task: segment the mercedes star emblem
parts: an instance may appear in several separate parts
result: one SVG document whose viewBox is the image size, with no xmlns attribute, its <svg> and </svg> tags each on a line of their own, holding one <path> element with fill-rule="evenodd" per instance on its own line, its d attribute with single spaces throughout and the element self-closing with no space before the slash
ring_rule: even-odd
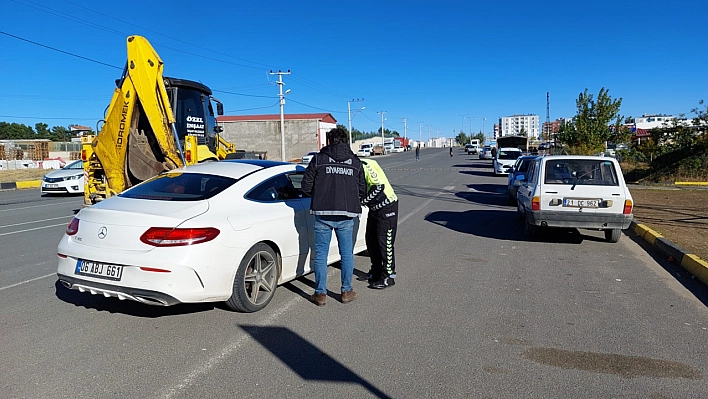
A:
<svg viewBox="0 0 708 399">
<path fill-rule="evenodd" d="M 98 234 L 99 239 L 104 239 L 107 235 L 107 228 L 104 226 L 103 226 L 99 229 Z"/>
</svg>

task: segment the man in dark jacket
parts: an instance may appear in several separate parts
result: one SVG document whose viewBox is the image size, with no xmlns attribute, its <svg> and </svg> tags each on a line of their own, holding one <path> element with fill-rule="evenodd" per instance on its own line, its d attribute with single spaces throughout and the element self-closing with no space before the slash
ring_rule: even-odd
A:
<svg viewBox="0 0 708 399">
<path fill-rule="evenodd" d="M 346 303 L 355 299 L 356 295 L 351 286 L 354 264 L 353 250 L 354 242 L 353 234 L 354 219 L 362 214 L 361 200 L 366 194 L 366 182 L 361 162 L 349 147 L 347 132 L 340 128 L 334 128 L 327 133 L 328 146 L 323 147 L 312 159 L 308 165 L 302 181 L 302 190 L 311 197 L 311 211 L 314 215 L 315 251 L 314 269 L 316 286 L 314 294 L 309 299 L 318 306 L 326 305 L 327 258 L 333 229 L 337 237 L 341 259 L 341 302 Z"/>
</svg>

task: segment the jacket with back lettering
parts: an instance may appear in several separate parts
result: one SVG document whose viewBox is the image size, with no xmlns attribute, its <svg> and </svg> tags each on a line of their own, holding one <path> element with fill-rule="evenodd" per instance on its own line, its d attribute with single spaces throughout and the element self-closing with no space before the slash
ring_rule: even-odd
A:
<svg viewBox="0 0 708 399">
<path fill-rule="evenodd" d="M 311 197 L 311 210 L 314 215 L 336 215 L 352 217 L 358 216 L 362 213 L 361 200 L 366 194 L 366 182 L 361 162 L 357 156 L 353 153 L 347 143 L 341 143 L 323 147 L 312 159 L 306 168 L 302 182 L 302 191 Z"/>
</svg>

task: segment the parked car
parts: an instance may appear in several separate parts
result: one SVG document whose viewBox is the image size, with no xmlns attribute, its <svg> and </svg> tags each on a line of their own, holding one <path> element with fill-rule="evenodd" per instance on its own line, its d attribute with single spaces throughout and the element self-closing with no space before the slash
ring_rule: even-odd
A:
<svg viewBox="0 0 708 399">
<path fill-rule="evenodd" d="M 199 164 L 169 171 L 92 206 L 80 210 L 69 224 L 57 248 L 58 260 L 57 274 L 62 286 L 82 292 L 137 301 L 144 304 L 166 306 L 180 303 L 225 301 L 227 307 L 237 311 L 254 312 L 264 308 L 272 298 L 277 286 L 312 271 L 314 220 L 310 212 L 310 199 L 301 191 L 301 183 L 305 169 L 302 165 L 264 160 L 227 160 Z M 367 208 L 364 209 L 355 234 L 354 253 L 366 250 L 365 239 Z M 333 236 L 328 259 L 330 264 L 340 260 L 337 239 Z"/>
<path fill-rule="evenodd" d="M 479 154 L 479 159 L 493 159 L 492 152 L 492 147 L 490 146 L 485 146 Z"/>
<path fill-rule="evenodd" d="M 495 175 L 505 175 L 509 172 L 506 170 L 512 167 L 518 158 L 522 156 L 522 151 L 517 148 L 505 148 L 503 147 L 498 150 L 495 157 L 493 161 L 493 167 Z"/>
<path fill-rule="evenodd" d="M 307 165 L 317 153 L 317 151 L 314 151 L 310 152 L 302 157 L 302 162 L 300 163 Z"/>
<path fill-rule="evenodd" d="M 540 228 L 569 228 L 603 230 L 606 241 L 617 242 L 620 238 L 622 229 L 628 228 L 632 219 L 633 199 L 625 183 L 619 163 L 614 158 L 594 156 L 565 156 L 556 156 L 536 157 L 531 163 L 525 176 L 516 176 L 521 181 L 517 193 L 517 212 L 520 218 L 525 219 L 525 234 L 532 239 L 538 234 Z"/>
<path fill-rule="evenodd" d="M 84 176 L 83 161 L 77 160 L 65 165 L 62 169 L 55 170 L 44 175 L 41 184 L 41 194 L 84 194 Z"/>
<path fill-rule="evenodd" d="M 360 145 L 360 149 L 357 151 L 356 155 L 360 157 L 364 157 L 372 155 L 371 152 L 373 148 L 373 144 L 371 143 L 365 143 Z"/>
<path fill-rule="evenodd" d="M 511 205 L 516 205 L 516 200 L 517 190 L 525 176 L 529 166 L 536 156 L 522 156 L 516 159 L 515 163 L 509 171 L 508 175 L 507 190 L 508 200 Z M 517 176 L 521 176 L 521 178 L 517 178 Z"/>
</svg>

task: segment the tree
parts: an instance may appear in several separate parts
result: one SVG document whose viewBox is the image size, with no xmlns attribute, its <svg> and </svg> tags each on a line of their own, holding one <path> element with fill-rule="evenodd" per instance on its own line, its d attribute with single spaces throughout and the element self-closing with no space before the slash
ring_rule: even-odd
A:
<svg viewBox="0 0 708 399">
<path fill-rule="evenodd" d="M 38 139 L 49 139 L 51 133 L 46 123 L 36 123 L 35 126 L 36 135 Z"/>
<path fill-rule="evenodd" d="M 521 136 L 528 136 L 528 134 L 524 126 L 522 126 L 519 134 Z"/>
<path fill-rule="evenodd" d="M 619 114 L 622 98 L 613 100 L 608 91 L 603 86 L 595 100 L 594 94 L 589 94 L 587 88 L 581 93 L 576 101 L 577 113 L 572 121 L 568 121 L 561 126 L 557 135 L 558 140 L 565 144 L 568 152 L 575 154 L 594 154 L 604 150 L 605 143 L 613 137 L 615 131 L 619 135 L 626 131 L 621 124 L 622 118 Z M 609 127 L 614 120 L 614 131 Z"/>
<path fill-rule="evenodd" d="M 70 140 L 70 130 L 62 126 L 54 126 L 51 130 L 51 134 L 50 139 L 53 141 L 66 141 Z"/>
<path fill-rule="evenodd" d="M 458 144 L 463 145 L 469 143 L 469 141 L 468 137 L 464 132 L 460 132 L 455 138 Z"/>
</svg>

